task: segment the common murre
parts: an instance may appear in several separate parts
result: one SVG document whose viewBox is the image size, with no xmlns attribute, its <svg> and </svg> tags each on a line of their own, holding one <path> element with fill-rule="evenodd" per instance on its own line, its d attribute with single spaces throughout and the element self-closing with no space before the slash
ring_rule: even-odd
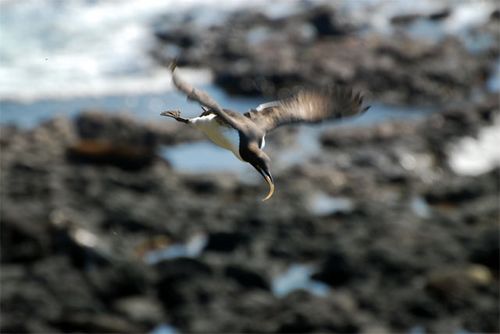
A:
<svg viewBox="0 0 500 334">
<path fill-rule="evenodd" d="M 173 82 L 176 88 L 186 95 L 188 99 L 197 102 L 201 105 L 203 112 L 200 116 L 188 119 L 182 118 L 179 111 L 163 111 L 161 115 L 173 118 L 180 122 L 194 126 L 201 131 L 215 144 L 232 152 L 239 159 L 252 165 L 263 177 L 270 187 L 269 192 L 263 201 L 267 200 L 273 195 L 275 187 L 270 168 L 270 157 L 263 151 L 266 133 L 282 125 L 297 123 L 319 123 L 325 120 L 338 119 L 361 114 L 370 108 L 363 106 L 363 97 L 358 93 L 356 94 L 350 89 L 339 86 L 332 86 L 316 90 L 303 90 L 288 98 L 262 104 L 244 114 L 221 108 L 214 99 L 205 92 L 195 88 L 180 78 L 175 71 L 176 67 L 175 61 L 170 67 Z"/>
</svg>

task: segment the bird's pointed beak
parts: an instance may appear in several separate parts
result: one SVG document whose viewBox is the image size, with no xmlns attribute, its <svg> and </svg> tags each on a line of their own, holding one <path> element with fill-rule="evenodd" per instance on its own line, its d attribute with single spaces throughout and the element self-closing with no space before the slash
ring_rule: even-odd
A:
<svg viewBox="0 0 500 334">
<path fill-rule="evenodd" d="M 262 175 L 266 182 L 269 186 L 269 192 L 266 196 L 266 197 L 262 199 L 262 201 L 266 201 L 270 198 L 271 198 L 274 192 L 275 188 L 274 182 L 273 178 L 271 174 L 268 170 L 258 167 L 256 167 L 257 171 Z"/>
<path fill-rule="evenodd" d="M 273 194 L 275 189 L 274 183 L 272 177 L 265 174 L 263 174 L 264 178 L 268 184 L 270 188 L 269 191 L 268 195 L 263 199 L 261 200 L 264 201 L 265 201 L 272 197 Z"/>
<path fill-rule="evenodd" d="M 258 147 L 256 142 L 248 144 L 248 148 L 250 151 L 250 153 L 253 153 L 254 157 L 250 156 L 249 162 L 262 176 L 265 180 L 269 187 L 269 191 L 265 198 L 262 199 L 262 201 L 266 201 L 271 198 L 274 193 L 275 189 L 274 182 L 270 169 L 269 165 L 270 161 L 269 157 L 261 150 Z"/>
</svg>

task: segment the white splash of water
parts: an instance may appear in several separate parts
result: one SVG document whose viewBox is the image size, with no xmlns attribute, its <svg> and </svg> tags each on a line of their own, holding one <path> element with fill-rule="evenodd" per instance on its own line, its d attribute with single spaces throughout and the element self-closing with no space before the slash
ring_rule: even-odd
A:
<svg viewBox="0 0 500 334">
<path fill-rule="evenodd" d="M 466 175 L 478 175 L 487 172 L 500 165 L 500 116 L 497 116 L 493 125 L 483 128 L 480 132 L 477 138 L 467 137 L 462 139 L 450 147 L 450 155 L 449 162 L 450 166 L 456 173 Z"/>
<path fill-rule="evenodd" d="M 126 0 L 101 2 L 81 0 L 70 0 L 66 1 L 52 0 L 42 1 L 38 0 L 8 1 L 0 1 L 0 100 L 19 100 L 28 101 L 37 99 L 148 93 L 160 92 L 170 89 L 170 77 L 165 69 L 156 64 L 148 54 L 154 42 L 152 23 L 162 15 L 192 13 L 197 14 L 202 18 L 220 19 L 230 11 L 239 8 L 249 7 L 253 5 L 264 6 L 265 0 L 223 2 L 212 0 L 189 0 L 185 1 L 165 0 Z"/>
</svg>

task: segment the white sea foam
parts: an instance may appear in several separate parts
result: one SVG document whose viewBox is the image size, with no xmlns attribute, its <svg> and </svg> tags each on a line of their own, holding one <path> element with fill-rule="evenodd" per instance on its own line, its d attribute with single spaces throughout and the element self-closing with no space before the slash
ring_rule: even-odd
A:
<svg viewBox="0 0 500 334">
<path fill-rule="evenodd" d="M 445 20 L 445 27 L 448 32 L 453 33 L 459 33 L 467 29 L 476 27 L 481 25 L 488 21 L 491 14 L 495 7 L 495 3 L 491 1 L 466 1 L 457 5 L 450 16 Z"/>
<path fill-rule="evenodd" d="M 164 69 L 157 65 L 148 54 L 154 41 L 152 22 L 165 14 L 179 14 L 180 18 L 185 12 L 199 22 L 210 23 L 221 19 L 232 10 L 246 8 L 259 8 L 272 17 L 284 16 L 294 12 L 304 2 L 281 0 L 270 2 L 266 0 L 234 0 L 230 1 L 210 0 L 122 0 L 118 1 L 58 0 L 29 0 L 17 1 L 1 0 L 0 8 L 0 99 L 33 100 L 44 98 L 54 98 L 160 92 L 169 89 L 169 77 Z M 374 0 L 336 1 L 318 0 L 311 3 L 316 5 L 325 2 L 337 8 L 342 14 L 380 31 L 390 30 L 390 18 L 397 14 L 408 13 L 429 13 L 449 6 L 454 9 L 443 26 L 451 33 L 459 33 L 462 28 L 478 25 L 487 20 L 493 7 L 494 1 L 463 2 L 424 0 L 419 2 Z"/>
<path fill-rule="evenodd" d="M 61 1 L 57 0 L 41 1 L 34 0 L 16 1 L 0 1 L 0 100 L 35 100 L 41 98 L 57 98 L 158 92 L 169 89 L 170 79 L 166 70 L 157 65 L 147 54 L 154 41 L 154 35 L 151 29 L 151 23 L 162 14 L 183 13 L 198 13 L 200 17 L 215 19 L 220 18 L 230 10 L 256 5 L 264 6 L 265 0 L 246 1 L 186 0 L 181 1 L 169 0 L 129 0 L 98 2 L 81 0 Z M 197 83 L 208 77 L 197 78 Z"/>
<path fill-rule="evenodd" d="M 462 139 L 450 147 L 450 154 L 449 163 L 452 169 L 458 174 L 471 175 L 478 175 L 487 172 L 495 167 L 500 166 L 500 117 L 497 116 L 493 125 L 483 128 L 480 132 L 477 138 L 467 137 Z"/>
</svg>

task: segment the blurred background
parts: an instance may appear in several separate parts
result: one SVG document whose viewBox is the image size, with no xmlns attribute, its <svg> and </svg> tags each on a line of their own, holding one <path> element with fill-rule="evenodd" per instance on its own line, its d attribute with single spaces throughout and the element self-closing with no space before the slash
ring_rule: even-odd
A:
<svg viewBox="0 0 500 334">
<path fill-rule="evenodd" d="M 499 176 L 500 6 L 494 1 L 421 1 L 415 4 L 404 0 L 304 1 L 120 0 L 22 1 L 0 0 L 1 318 L 1 333 L 117 332 L 150 334 L 269 332 L 292 333 L 457 333 L 499 332 Z M 236 160 L 230 152 L 215 147 L 194 130 L 158 115 L 165 109 L 179 109 L 190 118 L 202 111 L 172 88 L 167 66 L 176 57 L 181 77 L 210 93 L 224 107 L 244 112 L 258 104 L 288 95 L 296 87 L 346 84 L 363 93 L 370 110 L 360 117 L 322 125 L 280 128 L 265 138 L 277 189 L 271 200 L 260 202 L 268 188 L 251 166 Z"/>
</svg>

